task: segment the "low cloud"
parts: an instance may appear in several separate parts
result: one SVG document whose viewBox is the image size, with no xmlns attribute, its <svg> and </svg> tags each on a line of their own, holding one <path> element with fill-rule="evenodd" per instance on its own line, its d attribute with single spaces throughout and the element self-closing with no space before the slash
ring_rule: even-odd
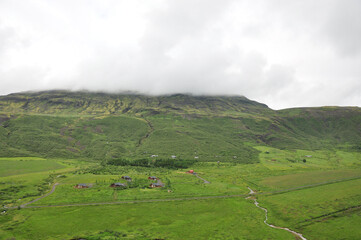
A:
<svg viewBox="0 0 361 240">
<path fill-rule="evenodd" d="M 299 1 L 274 0 L 242 1 L 191 0 L 179 1 L 91 1 L 87 2 L 32 0 L 25 2 L 5 0 L 0 2 L 0 79 L 2 86 L 0 94 L 29 90 L 62 89 L 104 91 L 110 92 L 135 91 L 150 94 L 184 93 L 228 95 L 244 95 L 252 99 L 263 102 L 276 109 L 286 107 L 332 105 L 360 105 L 361 47 L 361 5 L 358 0 L 343 1 L 339 0 Z"/>
</svg>

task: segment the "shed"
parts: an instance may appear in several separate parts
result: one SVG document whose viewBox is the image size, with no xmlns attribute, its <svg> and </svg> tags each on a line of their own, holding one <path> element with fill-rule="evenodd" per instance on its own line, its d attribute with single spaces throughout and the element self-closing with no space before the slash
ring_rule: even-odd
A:
<svg viewBox="0 0 361 240">
<path fill-rule="evenodd" d="M 153 183 L 148 186 L 151 188 L 164 187 L 164 185 L 160 183 Z"/>
<path fill-rule="evenodd" d="M 194 172 L 194 170 L 190 170 L 186 172 L 189 173 L 193 174 Z"/>
<path fill-rule="evenodd" d="M 151 176 L 149 177 L 148 178 L 148 179 L 153 180 L 157 180 L 159 179 L 155 176 Z"/>
<path fill-rule="evenodd" d="M 124 183 L 122 183 L 116 182 L 118 183 L 114 183 L 109 186 L 111 187 L 124 187 L 128 186 Z"/>
<path fill-rule="evenodd" d="M 127 181 L 131 181 L 132 180 L 131 177 L 127 176 L 123 176 L 120 178 L 127 180 Z"/>
<path fill-rule="evenodd" d="M 81 183 L 76 185 L 75 184 L 74 188 L 82 189 L 83 188 L 89 188 L 89 186 L 87 184 Z"/>
</svg>

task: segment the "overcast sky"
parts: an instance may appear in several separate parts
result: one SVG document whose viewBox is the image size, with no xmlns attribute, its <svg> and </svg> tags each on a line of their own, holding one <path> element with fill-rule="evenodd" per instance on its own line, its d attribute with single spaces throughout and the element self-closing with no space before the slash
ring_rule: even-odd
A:
<svg viewBox="0 0 361 240">
<path fill-rule="evenodd" d="M 63 89 L 101 91 L 136 91 L 149 94 L 189 93 L 215 95 L 241 95 L 266 104 L 274 109 L 304 106 L 336 105 L 341 106 L 361 106 L 361 0 L 355 0 L 203 0 L 82 0 L 0 0 L 0 95 L 29 90 Z"/>
</svg>

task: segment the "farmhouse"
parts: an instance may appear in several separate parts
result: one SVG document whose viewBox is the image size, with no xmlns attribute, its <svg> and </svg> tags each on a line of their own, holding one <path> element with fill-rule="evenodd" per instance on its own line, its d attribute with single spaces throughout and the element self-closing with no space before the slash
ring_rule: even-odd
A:
<svg viewBox="0 0 361 240">
<path fill-rule="evenodd" d="M 124 183 L 122 183 L 116 182 L 118 183 L 114 183 L 109 186 L 111 187 L 124 187 L 128 186 Z"/>
<path fill-rule="evenodd" d="M 187 172 L 187 173 L 194 174 L 194 170 L 190 170 L 188 171 Z"/>
<path fill-rule="evenodd" d="M 131 177 L 127 176 L 122 176 L 121 178 L 125 180 L 130 181 L 132 180 Z"/>
<path fill-rule="evenodd" d="M 80 189 L 85 188 L 89 188 L 89 186 L 87 184 L 81 183 L 74 186 L 74 188 Z"/>
<path fill-rule="evenodd" d="M 149 177 L 148 178 L 148 179 L 153 180 L 157 180 L 159 179 L 155 176 L 151 176 Z"/>
<path fill-rule="evenodd" d="M 163 187 L 164 185 L 160 183 L 153 183 L 148 186 L 151 188 Z"/>
</svg>

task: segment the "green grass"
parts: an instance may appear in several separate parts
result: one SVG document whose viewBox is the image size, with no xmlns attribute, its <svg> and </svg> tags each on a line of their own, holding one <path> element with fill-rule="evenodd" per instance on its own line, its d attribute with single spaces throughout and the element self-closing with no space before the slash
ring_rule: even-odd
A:
<svg viewBox="0 0 361 240">
<path fill-rule="evenodd" d="M 172 154 L 189 160 L 198 155 L 200 161 L 236 161 L 240 163 L 255 163 L 258 159 L 258 152 L 252 147 L 261 145 L 282 149 L 303 149 L 308 151 L 336 149 L 359 152 L 361 139 L 360 130 L 361 115 L 359 108 L 320 108 L 290 109 L 279 111 L 274 111 L 261 104 L 249 100 L 243 97 L 207 97 L 180 95 L 164 96 L 118 95 L 95 93 L 55 91 L 49 92 L 16 94 L 0 97 L 0 157 L 36 156 L 50 158 L 65 158 L 98 160 L 127 157 L 133 159 L 146 157 L 155 154 L 168 159 Z"/>
<path fill-rule="evenodd" d="M 277 189 L 285 189 L 299 186 L 315 184 L 323 182 L 339 180 L 347 178 L 360 177 L 361 179 L 361 169 L 354 170 L 349 169 L 345 170 L 337 170 L 315 171 L 305 172 L 296 174 L 292 174 L 265 178 L 261 183 L 261 184 Z"/>
<path fill-rule="evenodd" d="M 361 176 L 360 132 L 361 114 L 360 108 L 308 108 L 273 111 L 266 106 L 242 97 L 210 97 L 179 95 L 153 97 L 134 95 L 55 91 L 49 92 L 16 94 L 0 97 L 0 205 L 17 206 L 39 197 L 49 191 L 52 184 L 60 182 L 53 194 L 32 205 L 46 205 L 76 203 L 109 202 L 128 200 L 155 199 L 243 194 L 248 192 L 248 186 L 259 192 L 267 192 Z M 251 201 L 238 198 L 156 203 L 145 203 L 104 206 L 70 207 L 11 210 L 0 216 L 0 239 L 70 239 L 75 237 L 112 239 L 110 235 L 126 236 L 135 239 L 295 239 L 292 235 L 284 231 L 272 229 L 263 224 L 264 212 L 253 205 Z M 271 195 L 259 195 L 259 203 L 269 209 L 270 222 L 299 231 L 310 239 L 356 239 L 360 234 L 360 180 L 352 180 Z M 107 161 L 123 159 L 130 161 L 142 159 L 153 160 L 153 154 L 164 160 L 175 154 L 177 159 L 192 160 L 197 156 L 197 162 L 188 169 L 173 170 L 161 168 L 106 165 Z M 130 175 L 139 186 L 116 191 L 108 186 L 114 182 L 126 182 L 119 178 L 123 175 Z M 167 186 L 163 189 L 144 189 L 151 182 L 146 179 L 149 175 L 158 176 Z M 193 168 L 199 175 L 212 183 L 206 185 L 199 179 L 185 172 Z M 74 185 L 80 183 L 94 184 L 90 189 L 73 189 Z"/>
<path fill-rule="evenodd" d="M 279 150 L 267 147 L 256 147 L 260 152 L 260 162 L 253 164 L 238 164 L 234 162 L 199 162 L 187 169 L 172 170 L 168 169 L 125 166 L 104 166 L 95 163 L 72 160 L 53 160 L 68 167 L 61 169 L 0 177 L 0 189 L 6 189 L 6 199 L 2 203 L 11 206 L 17 206 L 33 199 L 49 190 L 49 183 L 60 182 L 53 194 L 31 205 L 35 206 L 58 205 L 77 203 L 112 202 L 127 200 L 164 199 L 185 197 L 228 195 L 248 193 L 247 185 L 264 192 L 276 189 L 282 189 L 338 179 L 348 176 L 356 176 L 361 172 L 357 168 L 358 153 L 353 152 L 327 151 Z M 89 237 L 89 239 L 100 239 L 106 235 L 125 235 L 131 239 L 149 239 L 156 238 L 179 239 L 192 239 L 196 233 L 198 239 L 293 239 L 293 235 L 283 231 L 269 228 L 263 222 L 265 213 L 254 206 L 253 202 L 242 198 L 224 199 L 192 200 L 168 202 L 126 204 L 103 206 L 54 207 L 50 208 L 11 210 L 0 218 L 0 234 L 5 239 L 13 237 L 17 239 L 70 239 L 74 237 Z M 330 230 L 334 234 L 343 234 L 346 239 L 353 239 L 357 234 L 358 209 L 348 212 L 339 210 L 360 205 L 361 179 L 330 184 L 272 195 L 258 195 L 260 205 L 269 209 L 269 221 L 276 225 L 288 227 L 301 233 L 309 239 L 329 239 L 331 235 L 317 229 L 326 229 L 338 223 L 340 231 Z M 119 178 L 123 175 L 128 175 L 141 184 L 137 187 L 116 191 L 108 186 L 114 182 L 127 182 Z M 155 175 L 168 185 L 162 189 L 141 188 L 151 183 L 146 178 L 151 175 Z M 288 161 L 294 158 L 302 157 L 307 153 L 313 156 L 306 164 Z M 205 184 L 193 175 L 184 173 L 192 169 L 211 183 Z M 90 189 L 74 189 L 73 186 L 78 183 L 94 184 Z M 28 161 L 47 163 L 49 160 L 33 159 Z M 20 158 L 0 161 L 19 163 Z M 276 164 L 267 160 L 275 157 L 279 160 Z M 351 224 L 355 225 L 348 234 L 345 229 L 350 228 Z M 100 233 L 108 229 L 108 233 Z M 38 190 L 43 187 L 42 193 Z"/>
<path fill-rule="evenodd" d="M 34 205 L 53 205 L 75 203 L 108 202 L 126 200 L 172 198 L 203 196 L 232 195 L 237 194 L 244 194 L 248 192 L 246 184 L 232 174 L 236 174 L 237 169 L 230 175 L 228 170 L 228 177 L 222 177 L 227 171 L 225 166 L 221 169 L 211 165 L 207 167 L 201 166 L 195 166 L 195 170 L 199 175 L 207 180 L 213 182 L 210 184 L 206 184 L 201 180 L 190 174 L 185 173 L 187 170 L 173 170 L 136 167 L 113 167 L 122 173 L 118 175 L 100 174 L 95 175 L 87 173 L 74 175 L 69 173 L 65 179 L 56 179 L 60 184 L 54 193 L 46 198 L 34 203 Z M 119 182 L 128 183 L 121 178 L 122 175 L 132 176 L 133 182 L 140 182 L 140 187 L 115 190 L 108 186 L 115 182 Z M 155 189 L 148 189 L 148 187 L 153 181 L 147 180 L 148 176 L 153 176 L 157 176 L 165 184 L 165 188 Z M 74 186 L 79 183 L 93 184 L 91 188 L 83 189 L 75 189 Z M 169 188 L 173 192 L 168 192 Z"/>
<path fill-rule="evenodd" d="M 29 201 L 43 194 L 50 189 L 50 185 L 58 176 L 68 172 L 73 171 L 77 168 L 82 165 L 82 162 L 65 160 L 41 160 L 38 158 L 24 158 L 25 160 L 22 158 L 2 158 L 0 161 L 2 175 L 0 177 L 0 205 L 16 206 Z"/>
<path fill-rule="evenodd" d="M 317 239 L 327 239 L 332 238 L 334 231 L 332 228 L 335 223 L 328 225 L 328 222 L 333 222 L 336 218 L 339 225 L 338 229 L 343 228 L 344 230 L 336 235 L 345 234 L 347 230 L 351 233 L 344 235 L 343 239 L 351 239 L 356 234 L 360 235 L 360 224 L 350 225 L 357 219 L 359 219 L 361 200 L 361 179 L 357 179 L 315 187 L 294 191 L 279 194 L 260 196 L 258 198 L 261 206 L 268 208 L 269 212 L 269 222 L 279 226 L 288 226 L 305 234 L 305 236 L 317 236 Z M 358 207 L 352 211 L 347 211 L 351 207 Z M 330 232 L 327 232 L 329 228 Z"/>
<path fill-rule="evenodd" d="M 0 177 L 4 177 L 13 175 L 17 175 L 36 172 L 47 171 L 59 169 L 64 168 L 65 166 L 55 161 L 49 160 L 18 160 L 16 161 L 12 159 L 8 160 L 5 160 L 1 159 L 0 162 Z"/>
<path fill-rule="evenodd" d="M 13 236 L 17 239 L 69 239 L 75 236 L 87 236 L 106 229 L 123 232 L 130 236 L 144 236 L 148 239 L 160 238 L 167 239 L 265 239 L 269 238 L 276 239 L 293 239 L 292 234 L 278 230 L 271 229 L 262 223 L 263 212 L 256 208 L 249 202 L 243 199 L 228 199 L 224 200 L 206 200 L 194 201 L 128 204 L 108 206 L 52 208 L 46 209 L 24 209 L 20 211 L 13 211 L 6 217 L 14 220 L 11 224 L 2 224 L 0 235 L 8 237 Z"/>
</svg>

